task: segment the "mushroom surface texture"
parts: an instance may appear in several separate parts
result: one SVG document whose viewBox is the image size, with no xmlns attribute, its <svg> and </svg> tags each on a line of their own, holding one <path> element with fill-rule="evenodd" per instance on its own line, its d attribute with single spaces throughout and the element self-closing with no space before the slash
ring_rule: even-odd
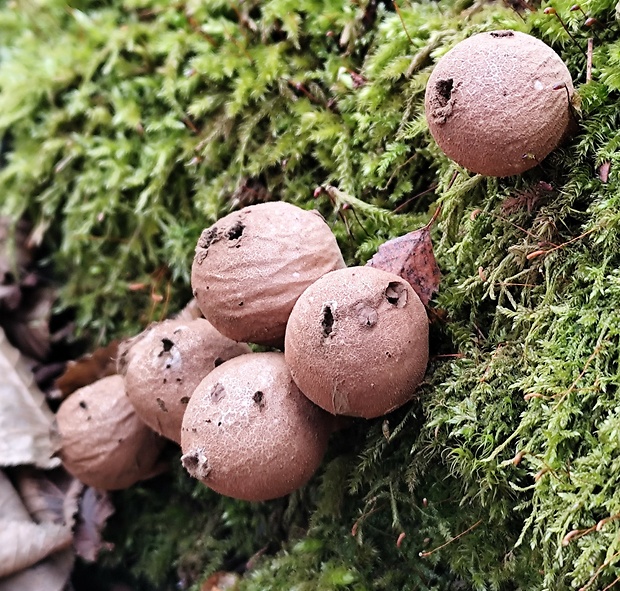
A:
<svg viewBox="0 0 620 591">
<path fill-rule="evenodd" d="M 234 341 L 222 335 L 205 319 L 200 318 L 191 321 L 169 320 L 153 325 L 136 337 L 122 344 L 119 350 L 118 371 L 124 378 L 126 392 L 140 419 L 158 433 L 180 444 L 182 418 L 192 393 L 203 378 L 216 367 L 232 357 L 251 352 L 248 345 Z"/>
<path fill-rule="evenodd" d="M 571 102 L 574 90 L 570 73 L 560 57 L 546 44 L 534 37 L 517 31 L 493 31 L 478 34 L 464 40 L 442 57 L 436 65 L 427 84 L 425 98 L 426 116 L 431 133 L 440 147 L 450 158 L 471 171 L 485 175 L 501 177 L 519 174 L 537 165 L 558 146 L 567 134 L 573 117 Z"/>
<path fill-rule="evenodd" d="M 165 441 L 143 423 L 137 416 L 125 393 L 122 376 L 112 375 L 77 390 L 62 402 L 56 415 L 61 441 L 60 457 L 66 470 L 83 483 L 101 490 L 115 490 L 127 488 L 138 481 L 154 475 L 154 467 Z"/>
<path fill-rule="evenodd" d="M 284 202 L 270 202 L 247 207 L 224 217 L 203 232 L 198 242 L 192 268 L 191 280 L 193 292 L 204 316 L 223 334 L 234 340 L 275 346 L 282 345 L 287 320 L 295 302 L 307 286 L 326 273 L 346 266 L 332 231 L 318 212 L 305 210 Z"/>
<path fill-rule="evenodd" d="M 252 353 L 229 360 L 211 372 L 200 384 L 192 396 L 183 420 L 182 435 L 183 465 L 190 474 L 221 494 L 243 500 L 260 501 L 287 495 L 305 484 L 311 477 L 321 463 L 332 427 L 332 417 L 310 402 L 296 387 L 281 353 Z"/>
<path fill-rule="evenodd" d="M 428 321 L 424 306 L 410 285 L 399 276 L 374 268 L 366 266 L 348 268 L 327 274 L 308 288 L 296 303 L 288 323 L 285 342 L 285 357 L 293 378 L 302 392 L 312 401 L 331 413 L 369 418 L 380 416 L 402 405 L 412 398 L 425 373 L 428 357 Z"/>
</svg>

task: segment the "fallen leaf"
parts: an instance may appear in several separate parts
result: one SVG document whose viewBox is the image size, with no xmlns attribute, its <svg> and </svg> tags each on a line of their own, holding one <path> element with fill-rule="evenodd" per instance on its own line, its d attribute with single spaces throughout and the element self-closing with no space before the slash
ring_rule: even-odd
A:
<svg viewBox="0 0 620 591">
<path fill-rule="evenodd" d="M 9 343 L 2 329 L 0 329 L 0 374 L 3 378 L 0 382 L 0 439 L 0 466 L 10 466 L 32 464 L 42 468 L 50 468 L 60 465 L 60 459 L 52 457 L 59 447 L 59 439 L 54 426 L 54 416 L 47 405 L 44 396 L 35 384 L 34 377 L 25 364 L 19 351 Z"/>
<path fill-rule="evenodd" d="M 235 573 L 219 571 L 210 576 L 201 586 L 201 591 L 236 591 L 238 588 L 240 577 Z"/>
<path fill-rule="evenodd" d="M 410 284 L 425 306 L 427 307 L 433 295 L 438 289 L 441 278 L 441 274 L 435 259 L 430 234 L 430 224 L 419 229 L 386 242 L 379 247 L 377 252 L 367 264 L 368 266 L 395 274 L 403 278 Z"/>
<path fill-rule="evenodd" d="M 0 505 L 2 509 L 0 520 L 0 578 L 17 573 L 36 564 L 50 555 L 70 547 L 73 539 L 71 527 L 65 524 L 45 523 L 38 524 L 32 521 L 26 509 L 21 502 L 17 493 L 6 476 L 0 471 Z M 5 513 L 10 509 L 12 513 Z"/>
<path fill-rule="evenodd" d="M 61 397 L 65 397 L 82 387 L 89 385 L 102 378 L 112 375 L 116 373 L 116 358 L 118 349 L 119 341 L 116 340 L 109 343 L 107 346 L 99 348 L 92 353 L 85 355 L 74 361 L 69 362 L 65 371 L 55 382 L 55 386 L 61 393 Z"/>
<path fill-rule="evenodd" d="M 77 554 L 86 561 L 96 561 L 100 550 L 110 548 L 109 544 L 103 542 L 101 533 L 108 519 L 114 512 L 114 508 L 107 493 L 87 487 L 80 499 L 79 508 L 79 516 L 74 535 L 74 544 Z"/>
<path fill-rule="evenodd" d="M 602 164 L 599 168 L 599 176 L 600 180 L 604 183 L 607 183 L 608 181 L 610 171 L 611 163 L 608 161 Z"/>
</svg>

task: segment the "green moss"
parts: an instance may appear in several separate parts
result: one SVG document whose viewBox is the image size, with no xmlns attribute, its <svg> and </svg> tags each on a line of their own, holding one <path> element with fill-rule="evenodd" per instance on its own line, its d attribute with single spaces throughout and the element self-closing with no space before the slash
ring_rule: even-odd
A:
<svg viewBox="0 0 620 591">
<path fill-rule="evenodd" d="M 620 235 L 619 145 L 620 33 L 611 1 L 589 0 L 581 8 L 599 23 L 590 29 L 568 0 L 552 3 L 581 47 L 595 34 L 592 81 L 585 83 L 586 59 L 555 17 L 540 10 L 520 14 L 501 4 L 450 2 L 400 3 L 400 16 L 389 3 L 320 0 L 174 3 L 152 0 L 81 1 L 43 0 L 0 8 L 0 135 L 9 147 L 0 179 L 3 210 L 28 216 L 43 235 L 61 287 L 59 306 L 75 308 L 79 327 L 93 342 L 136 332 L 144 324 L 182 306 L 189 296 L 188 273 L 200 229 L 231 209 L 266 195 L 320 210 L 331 225 L 350 264 L 366 262 L 381 242 L 425 223 L 438 204 L 443 208 L 433 235 L 443 280 L 434 308 L 431 336 L 432 360 L 418 400 L 381 421 L 357 422 L 334 438 L 322 470 L 308 487 L 286 499 L 254 506 L 221 498 L 193 484 L 180 472 L 117 496 L 120 512 L 108 532 L 118 546 L 105 563 L 125 566 L 148 588 L 173 588 L 180 577 L 191 582 L 219 568 L 241 568 L 253 555 L 242 589 L 604 589 L 620 576 L 619 481 Z M 423 115 L 423 92 L 434 62 L 464 36 L 492 28 L 514 28 L 534 34 L 553 46 L 568 64 L 581 100 L 578 132 L 540 166 L 518 178 L 486 179 L 456 170 L 430 138 Z M 314 188 L 325 183 L 337 186 L 353 210 L 342 211 L 324 195 L 314 200 Z M 602 163 L 612 166 L 606 183 L 598 175 Z"/>
</svg>

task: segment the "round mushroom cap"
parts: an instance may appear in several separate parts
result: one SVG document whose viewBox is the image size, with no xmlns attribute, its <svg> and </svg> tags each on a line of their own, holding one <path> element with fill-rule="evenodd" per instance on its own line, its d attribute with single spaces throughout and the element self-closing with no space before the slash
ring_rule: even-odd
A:
<svg viewBox="0 0 620 591">
<path fill-rule="evenodd" d="M 239 343 L 221 335 L 207 320 L 199 318 L 191 321 L 169 320 L 155 324 L 136 337 L 121 345 L 118 366 L 118 371 L 124 378 L 126 392 L 140 419 L 156 432 L 180 444 L 182 418 L 193 391 L 203 378 L 216 367 L 232 357 L 251 352 L 247 344 Z"/>
<path fill-rule="evenodd" d="M 561 59 L 549 46 L 532 36 L 516 31 L 493 31 L 474 35 L 459 43 L 438 61 L 428 81 L 425 98 L 426 116 L 431 134 L 445 154 L 468 170 L 485 175 L 501 177 L 519 174 L 537 165 L 558 146 L 567 133 L 572 120 L 571 100 L 574 90 L 570 73 Z"/>
<path fill-rule="evenodd" d="M 318 212 L 304 210 L 291 204 L 280 202 L 270 202 L 247 207 L 228 215 L 203 232 L 198 242 L 192 268 L 191 280 L 193 291 L 203 314 L 221 333 L 234 340 L 276 346 L 282 343 L 288 318 L 295 302 L 307 286 L 326 273 L 346 266 L 332 231 Z"/>
<path fill-rule="evenodd" d="M 374 268 L 366 266 L 348 268 L 329 273 L 310 286 L 298 300 L 289 319 L 285 341 L 285 357 L 293 378 L 300 389 L 311 401 L 333 414 L 372 418 L 385 414 L 410 400 L 424 375 L 428 359 L 428 321 L 424 306 L 410 285 L 399 276 Z"/>
<path fill-rule="evenodd" d="M 117 490 L 126 488 L 141 480 L 154 475 L 154 468 L 164 442 L 138 418 L 125 393 L 122 376 L 112 375 L 77 390 L 60 404 L 56 417 L 61 440 L 60 458 L 66 470 L 83 483 L 101 490 Z"/>
<path fill-rule="evenodd" d="M 252 501 L 261 501 L 286 495 L 306 484 L 321 463 L 332 427 L 332 418 L 308 400 L 294 384 L 282 353 L 254 353 L 229 360 L 210 373 L 198 386 L 191 399 L 183 420 L 181 443 L 183 452 L 182 463 L 189 473 L 217 492 L 234 498 Z"/>
</svg>

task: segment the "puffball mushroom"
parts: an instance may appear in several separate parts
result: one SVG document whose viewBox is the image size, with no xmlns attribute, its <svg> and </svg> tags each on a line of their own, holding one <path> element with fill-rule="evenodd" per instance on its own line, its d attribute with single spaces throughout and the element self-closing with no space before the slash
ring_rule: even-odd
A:
<svg viewBox="0 0 620 591">
<path fill-rule="evenodd" d="M 154 475 L 154 468 L 164 441 L 145 425 L 137 416 L 125 393 L 122 376 L 112 375 L 77 390 L 61 403 L 56 416 L 61 440 L 60 458 L 66 470 L 84 484 L 103 490 L 115 490 L 127 488 L 138 481 Z"/>
<path fill-rule="evenodd" d="M 410 285 L 399 276 L 374 268 L 366 266 L 348 268 L 329 273 L 310 286 L 298 300 L 289 319 L 285 340 L 285 357 L 294 380 L 302 392 L 314 403 L 333 414 L 371 418 L 385 414 L 410 400 L 424 375 L 428 359 L 428 321 L 424 306 Z"/>
<path fill-rule="evenodd" d="M 123 376 L 127 395 L 141 420 L 158 433 L 180 444 L 182 419 L 191 395 L 196 387 L 207 374 L 223 362 L 235 356 L 251 352 L 248 345 L 236 342 L 220 334 L 207 320 L 201 318 L 190 321 L 169 320 L 153 325 L 136 337 L 122 344 L 119 351 L 118 372 Z"/>
<path fill-rule="evenodd" d="M 519 174 L 537 165 L 558 146 L 567 133 L 572 117 L 570 101 L 574 91 L 570 73 L 561 59 L 549 46 L 532 36 L 516 31 L 492 31 L 475 35 L 459 43 L 438 61 L 427 84 L 425 100 L 426 114 L 430 131 L 439 146 L 450 158 L 471 171 L 485 175 L 501 177 Z"/>
<path fill-rule="evenodd" d="M 182 462 L 188 473 L 221 494 L 243 500 L 260 501 L 287 495 L 303 485 L 310 479 L 322 461 L 332 425 L 331 417 L 308 400 L 294 384 L 282 353 L 252 353 L 229 360 L 211 372 L 199 385 L 190 399 L 183 421 L 181 441 L 183 453 Z"/>
<path fill-rule="evenodd" d="M 234 340 L 269 345 L 280 345 L 284 336 L 286 323 L 296 300 L 309 285 L 325 273 L 346 266 L 332 231 L 318 212 L 304 210 L 291 204 L 280 202 L 270 202 L 247 207 L 226 216 L 203 232 L 198 242 L 192 268 L 191 280 L 193 291 L 203 315 L 224 335 Z"/>
</svg>

